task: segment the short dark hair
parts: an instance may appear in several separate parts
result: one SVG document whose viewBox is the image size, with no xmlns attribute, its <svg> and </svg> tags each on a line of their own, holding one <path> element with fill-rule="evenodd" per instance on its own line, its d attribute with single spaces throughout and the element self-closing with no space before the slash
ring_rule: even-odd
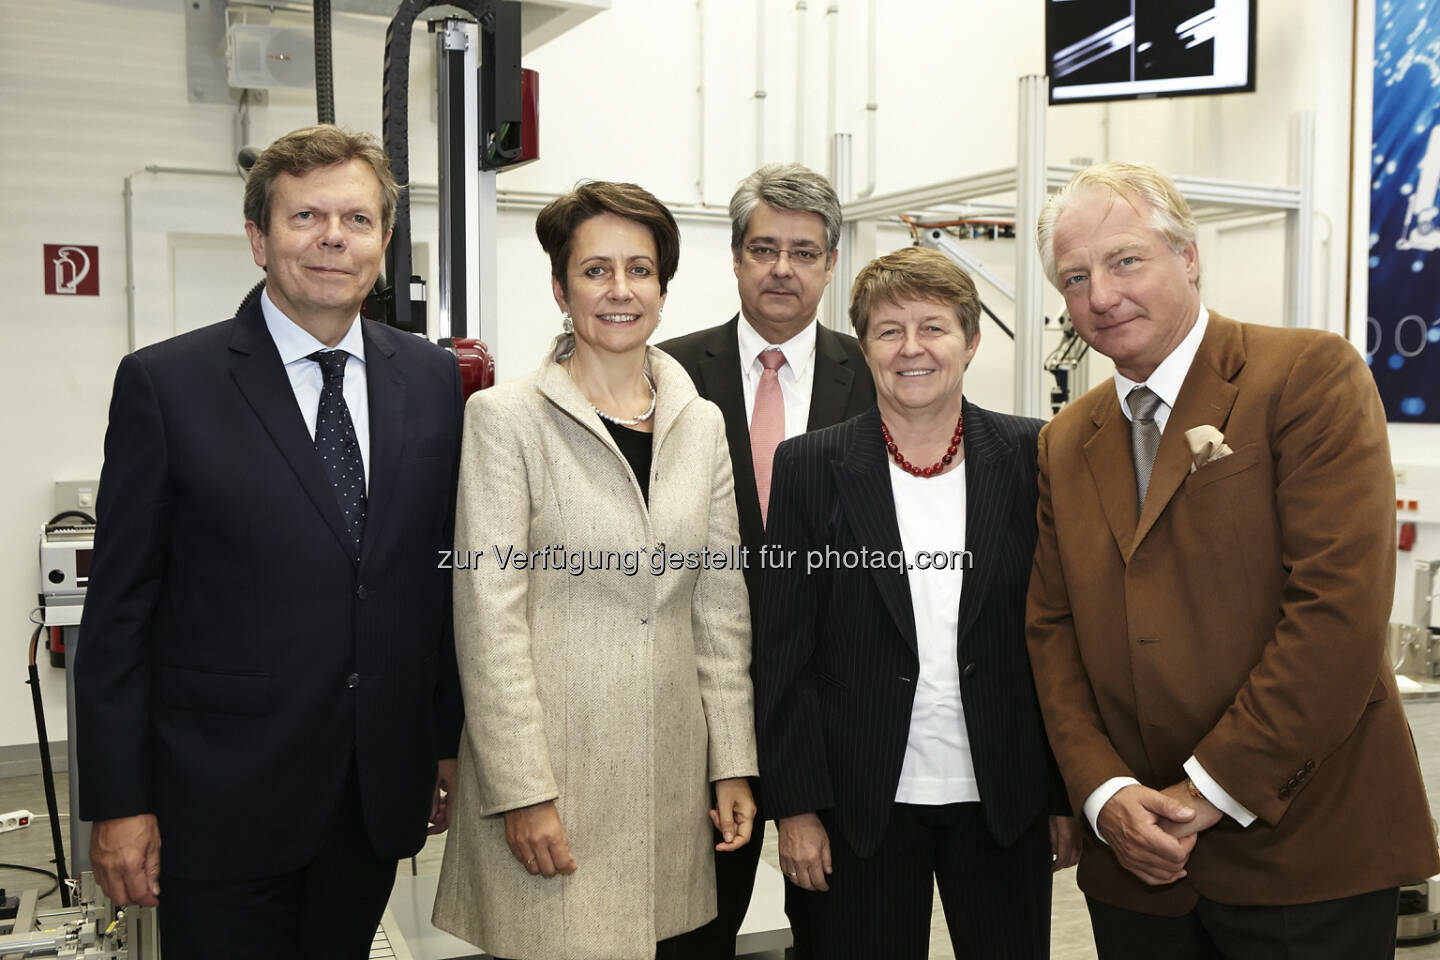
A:
<svg viewBox="0 0 1440 960">
<path fill-rule="evenodd" d="M 649 229 L 655 242 L 660 290 L 664 294 L 678 267 L 680 238 L 677 224 L 671 212 L 653 195 L 636 184 L 604 181 L 582 181 L 572 191 L 557 198 L 545 206 L 537 216 L 535 229 L 538 240 L 551 261 L 552 275 L 568 295 L 567 271 L 574 231 L 586 220 L 608 213 L 633 221 Z"/>
<path fill-rule="evenodd" d="M 256 223 L 262 234 L 268 233 L 271 201 L 275 180 L 281 173 L 299 177 L 313 170 L 359 159 L 365 161 L 374 172 L 381 187 L 382 221 L 387 232 L 393 228 L 400 189 L 394 179 L 387 156 L 375 138 L 368 133 L 348 131 L 331 124 L 320 124 L 295 130 L 280 137 L 264 150 L 256 160 L 246 179 L 243 205 L 245 220 Z"/>
<path fill-rule="evenodd" d="M 910 299 L 934 302 L 953 308 L 960 322 L 965 342 L 970 345 L 979 331 L 980 301 L 975 285 L 968 274 L 940 252 L 922 247 L 908 247 L 874 259 L 859 272 L 852 287 L 849 314 L 858 339 L 865 340 L 871 313 L 881 303 Z"/>
</svg>

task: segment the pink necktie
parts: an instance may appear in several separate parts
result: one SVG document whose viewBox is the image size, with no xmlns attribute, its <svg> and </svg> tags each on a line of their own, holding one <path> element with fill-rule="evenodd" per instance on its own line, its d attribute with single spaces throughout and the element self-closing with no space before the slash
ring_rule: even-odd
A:
<svg viewBox="0 0 1440 960">
<path fill-rule="evenodd" d="M 757 490 L 763 524 L 767 521 L 774 452 L 779 443 L 785 438 L 784 406 L 777 371 L 787 362 L 781 350 L 768 349 L 759 353 L 759 360 L 765 368 L 761 376 L 756 393 L 750 426 L 751 451 Z"/>
</svg>

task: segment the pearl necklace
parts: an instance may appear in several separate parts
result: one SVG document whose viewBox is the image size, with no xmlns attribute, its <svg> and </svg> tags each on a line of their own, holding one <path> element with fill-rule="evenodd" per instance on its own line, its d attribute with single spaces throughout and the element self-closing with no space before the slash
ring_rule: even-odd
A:
<svg viewBox="0 0 1440 960">
<path fill-rule="evenodd" d="M 621 418 L 608 414 L 592 403 L 592 409 L 603 419 L 614 424 L 624 426 L 634 426 L 651 418 L 655 412 L 657 400 L 657 392 L 652 380 L 643 370 L 642 375 L 646 381 L 650 394 L 650 405 L 646 411 L 634 418 Z"/>
<path fill-rule="evenodd" d="M 939 475 L 945 466 L 953 462 L 964 433 L 963 414 L 957 420 L 956 426 L 945 455 L 932 466 L 922 467 L 914 466 L 899 452 L 887 427 L 882 420 L 882 433 L 886 446 L 886 450 L 901 468 L 914 476 L 928 478 Z"/>
</svg>

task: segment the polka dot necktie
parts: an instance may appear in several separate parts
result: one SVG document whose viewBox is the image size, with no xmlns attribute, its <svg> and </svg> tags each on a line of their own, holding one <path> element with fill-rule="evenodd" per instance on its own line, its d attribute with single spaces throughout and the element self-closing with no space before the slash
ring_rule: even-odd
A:
<svg viewBox="0 0 1440 960">
<path fill-rule="evenodd" d="M 314 442 L 333 487 L 347 527 L 353 539 L 357 557 L 362 537 L 366 515 L 366 494 L 364 468 L 354 426 L 343 395 L 344 371 L 349 354 L 342 350 L 315 351 L 307 357 L 319 365 L 323 378 L 315 428 Z"/>
</svg>

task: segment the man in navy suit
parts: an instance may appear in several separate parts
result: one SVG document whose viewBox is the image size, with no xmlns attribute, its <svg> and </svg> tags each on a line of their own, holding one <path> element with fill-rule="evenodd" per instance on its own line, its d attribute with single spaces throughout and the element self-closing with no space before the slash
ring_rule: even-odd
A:
<svg viewBox="0 0 1440 960">
<path fill-rule="evenodd" d="M 166 957 L 365 957 L 394 880 L 396 863 L 446 826 L 460 722 L 448 572 L 437 568 L 439 551 L 450 546 L 461 412 L 459 373 L 453 358 L 427 341 L 359 318 L 359 306 L 378 275 L 399 195 L 384 154 L 372 138 L 324 125 L 287 133 L 260 156 L 247 179 L 244 216 L 255 262 L 266 271 L 265 291 L 234 318 L 140 350 L 122 359 L 115 381 L 105 448 L 92 575 L 75 667 L 81 816 L 94 822 L 90 854 L 97 880 L 116 903 L 157 905 Z"/>
<path fill-rule="evenodd" d="M 733 470 L 741 540 L 751 561 L 746 571 L 754 624 L 759 550 L 765 543 L 764 521 L 774 447 L 779 441 L 845 421 L 875 406 L 875 389 L 858 343 L 851 335 L 828 329 L 818 322 L 818 305 L 833 276 L 842 222 L 841 206 L 833 187 L 821 174 L 795 163 L 765 165 L 742 180 L 730 201 L 732 265 L 737 281 L 741 311 L 727 322 L 658 345 L 685 366 L 701 396 L 718 405 L 724 417 Z M 716 919 L 684 937 L 685 955 L 700 960 L 733 959 L 736 935 L 749 906 L 763 839 L 764 809 L 757 784 L 752 784 L 762 805 L 751 843 L 741 850 L 716 854 L 718 911 Z M 795 907 L 797 888 L 787 883 L 786 900 L 798 959 L 810 956 L 803 915 Z M 763 414 L 768 380 L 772 399 L 783 414 L 768 418 Z M 770 426 L 768 442 L 754 420 L 757 410 Z M 765 359 L 783 357 L 774 370 L 767 370 Z"/>
</svg>

